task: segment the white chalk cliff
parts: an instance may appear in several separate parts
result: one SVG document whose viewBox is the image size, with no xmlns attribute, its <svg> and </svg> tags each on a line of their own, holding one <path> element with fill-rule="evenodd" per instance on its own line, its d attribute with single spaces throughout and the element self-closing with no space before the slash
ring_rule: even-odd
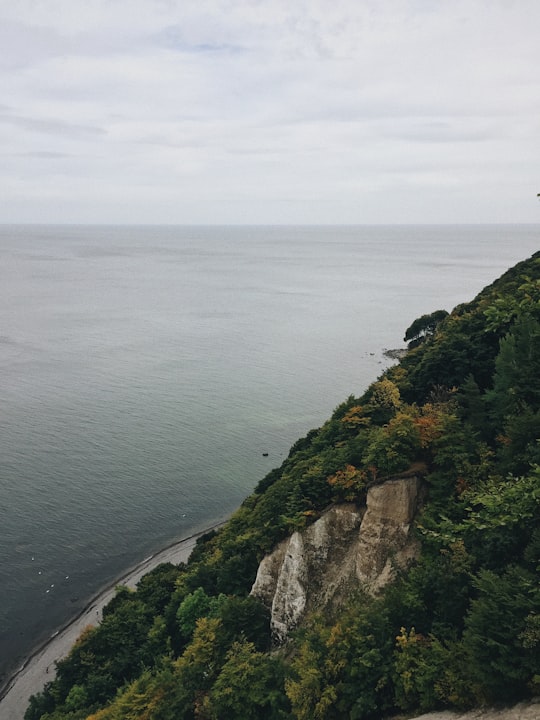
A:
<svg viewBox="0 0 540 720">
<path fill-rule="evenodd" d="M 523 702 L 509 708 L 483 708 L 465 712 L 441 711 L 443 712 L 431 712 L 415 718 L 414 720 L 540 720 L 540 699 L 534 699 L 529 702 Z"/>
<path fill-rule="evenodd" d="M 351 503 L 332 506 L 313 524 L 301 532 L 296 532 L 282 542 L 261 561 L 251 594 L 257 597 L 271 609 L 271 626 L 276 642 L 282 642 L 308 611 L 335 607 L 355 588 L 361 587 L 371 593 L 375 593 L 388 583 L 397 568 L 404 567 L 419 554 L 419 544 L 409 531 L 418 506 L 421 482 L 417 477 L 405 477 L 387 481 L 369 488 L 365 507 L 359 507 Z"/>
</svg>

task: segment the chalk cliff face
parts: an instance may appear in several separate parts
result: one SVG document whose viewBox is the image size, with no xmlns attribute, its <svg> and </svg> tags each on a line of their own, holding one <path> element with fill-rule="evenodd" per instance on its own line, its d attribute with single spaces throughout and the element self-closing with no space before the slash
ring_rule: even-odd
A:
<svg viewBox="0 0 540 720">
<path fill-rule="evenodd" d="M 339 605 L 349 592 L 358 586 L 374 594 L 391 580 L 396 568 L 406 566 L 419 552 L 419 545 L 409 532 L 419 501 L 420 481 L 416 476 L 392 480 L 369 488 L 365 507 L 359 508 L 352 503 L 333 506 L 308 528 L 283 541 L 261 561 L 251 594 L 261 599 L 271 610 L 271 623 L 275 640 L 281 643 L 309 610 L 330 608 Z"/>
<path fill-rule="evenodd" d="M 540 700 L 536 699 L 529 702 L 524 702 L 509 708 L 486 708 L 463 712 L 441 711 L 443 712 L 431 712 L 415 718 L 415 720 L 538 720 L 540 717 Z"/>
</svg>

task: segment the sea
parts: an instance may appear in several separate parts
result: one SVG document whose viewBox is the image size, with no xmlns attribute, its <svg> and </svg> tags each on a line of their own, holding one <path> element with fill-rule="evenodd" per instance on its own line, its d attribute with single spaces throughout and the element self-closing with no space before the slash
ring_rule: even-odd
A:
<svg viewBox="0 0 540 720">
<path fill-rule="evenodd" d="M 183 226 L 3 226 L 0 234 L 0 686 L 37 646 L 83 608 L 90 598 L 129 568 L 164 546 L 202 530 L 230 514 L 268 471 L 281 464 L 292 444 L 313 427 L 319 427 L 341 401 L 364 390 L 390 363 L 383 350 L 403 347 L 404 331 L 417 316 L 468 301 L 509 267 L 540 249 L 540 225 L 191 227 Z"/>
</svg>

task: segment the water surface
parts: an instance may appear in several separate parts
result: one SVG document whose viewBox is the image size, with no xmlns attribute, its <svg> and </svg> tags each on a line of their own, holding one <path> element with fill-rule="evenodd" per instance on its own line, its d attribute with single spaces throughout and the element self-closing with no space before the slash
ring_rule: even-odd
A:
<svg viewBox="0 0 540 720">
<path fill-rule="evenodd" d="M 144 227 L 4 226 L 0 228 L 0 672 L 5 672 L 84 605 L 84 600 L 131 565 L 166 544 L 202 528 L 232 511 L 265 473 L 280 463 L 293 442 L 311 428 L 320 425 L 348 394 L 361 393 L 386 365 L 381 349 L 401 346 L 404 329 L 419 315 L 467 301 L 510 266 L 538 250 L 539 226 L 305 227 Z"/>
</svg>

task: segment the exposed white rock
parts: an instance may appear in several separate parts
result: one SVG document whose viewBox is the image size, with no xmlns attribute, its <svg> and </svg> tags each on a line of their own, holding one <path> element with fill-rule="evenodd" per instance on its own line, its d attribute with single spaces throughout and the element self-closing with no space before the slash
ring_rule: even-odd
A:
<svg viewBox="0 0 540 720">
<path fill-rule="evenodd" d="M 356 575 L 361 584 L 371 592 L 376 592 L 387 584 L 393 576 L 395 567 L 405 567 L 419 552 L 419 546 L 409 532 L 417 507 L 420 482 L 416 477 L 388 481 L 369 489 L 366 502 L 367 508 L 360 530 L 356 558 Z"/>
<path fill-rule="evenodd" d="M 537 699 L 530 702 L 524 702 L 510 708 L 498 709 L 494 709 L 484 708 L 461 713 L 448 711 L 438 712 L 431 712 L 415 718 L 414 720 L 540 720 L 540 700 Z"/>
<path fill-rule="evenodd" d="M 359 510 L 353 503 L 331 507 L 323 516 L 301 533 L 296 532 L 277 546 L 274 551 L 261 561 L 251 593 L 261 599 L 271 610 L 271 620 L 274 637 L 279 642 L 284 640 L 289 631 L 297 625 L 307 609 L 317 604 L 327 605 L 355 574 L 354 554 L 349 551 L 356 541 L 364 510 Z"/>
<path fill-rule="evenodd" d="M 304 544 L 302 536 L 299 532 L 295 532 L 289 539 L 278 576 L 272 603 L 273 632 L 279 637 L 285 637 L 289 628 L 295 627 L 302 616 L 306 607 L 307 595 L 308 568 L 307 563 L 308 558 L 304 550 Z"/>
<path fill-rule="evenodd" d="M 414 477 L 391 480 L 368 489 L 366 507 L 360 508 L 353 504 L 334 505 L 314 523 L 302 532 L 296 532 L 277 546 L 274 551 L 262 560 L 251 593 L 261 599 L 271 610 L 271 623 L 275 639 L 281 643 L 290 631 L 298 625 L 306 611 L 331 607 L 340 603 L 353 588 L 360 586 L 374 594 L 391 579 L 396 567 L 403 567 L 419 553 L 419 546 L 408 532 L 417 507 L 420 481 Z"/>
</svg>

